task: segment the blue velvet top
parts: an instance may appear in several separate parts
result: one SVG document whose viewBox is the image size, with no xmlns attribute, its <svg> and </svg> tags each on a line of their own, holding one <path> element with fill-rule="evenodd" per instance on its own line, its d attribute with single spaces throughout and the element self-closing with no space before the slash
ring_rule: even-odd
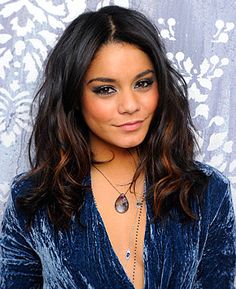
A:
<svg viewBox="0 0 236 289">
<path fill-rule="evenodd" d="M 86 200 L 81 212 L 81 221 L 87 225 L 84 229 L 79 225 L 76 218 L 72 218 L 69 230 L 56 233 L 43 210 L 39 210 L 35 217 L 31 232 L 24 229 L 25 220 L 16 208 L 15 204 L 16 196 L 21 195 L 30 184 L 28 180 L 13 183 L 11 194 L 4 217 L 2 225 L 1 246 L 0 288 L 28 289 L 41 288 L 49 289 L 58 288 L 73 289 L 93 288 L 102 289 L 130 289 L 134 288 L 113 250 L 100 215 L 93 200 L 92 191 L 87 191 Z M 206 165 L 201 165 L 201 169 L 210 176 L 208 188 L 201 207 L 197 201 L 193 204 L 194 211 L 198 213 L 200 217 L 198 221 L 186 223 L 180 223 L 178 213 L 174 218 L 169 217 L 164 223 L 153 223 L 151 205 L 147 201 L 147 217 L 143 256 L 145 272 L 145 281 L 144 288 L 155 289 L 234 289 L 235 263 L 235 226 L 234 215 L 228 180 L 216 170 Z"/>
</svg>

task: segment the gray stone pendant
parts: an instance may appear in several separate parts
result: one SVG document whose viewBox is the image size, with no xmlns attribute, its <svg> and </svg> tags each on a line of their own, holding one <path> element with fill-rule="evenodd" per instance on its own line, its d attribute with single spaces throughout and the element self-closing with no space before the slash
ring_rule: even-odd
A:
<svg viewBox="0 0 236 289">
<path fill-rule="evenodd" d="M 125 195 L 125 194 L 122 193 L 116 200 L 115 203 L 115 210 L 119 213 L 123 214 L 124 213 L 128 210 L 129 206 L 129 204 L 128 200 Z"/>
</svg>

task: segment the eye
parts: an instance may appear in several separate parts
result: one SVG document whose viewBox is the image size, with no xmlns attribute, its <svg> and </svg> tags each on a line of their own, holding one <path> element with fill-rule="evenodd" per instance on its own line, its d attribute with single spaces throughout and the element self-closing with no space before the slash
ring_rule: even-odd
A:
<svg viewBox="0 0 236 289">
<path fill-rule="evenodd" d="M 140 89 L 145 89 L 149 87 L 153 84 L 154 80 L 152 79 L 144 79 L 139 81 L 135 84 L 135 88 Z"/>
<path fill-rule="evenodd" d="M 92 88 L 92 90 L 95 94 L 102 95 L 109 95 L 115 92 L 116 91 L 113 87 L 109 86 L 99 86 Z"/>
</svg>

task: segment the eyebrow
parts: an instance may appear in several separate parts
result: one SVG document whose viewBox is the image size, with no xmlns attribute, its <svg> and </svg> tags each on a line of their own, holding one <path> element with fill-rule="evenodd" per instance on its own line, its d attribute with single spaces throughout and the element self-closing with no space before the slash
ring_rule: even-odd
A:
<svg viewBox="0 0 236 289">
<path fill-rule="evenodd" d="M 111 78 L 103 77 L 100 77 L 92 79 L 87 82 L 87 85 L 92 82 L 95 81 L 105 82 L 112 83 L 116 82 L 116 80 Z M 150 69 L 148 69 L 140 73 L 135 76 L 134 80 L 138 80 L 137 79 L 142 77 L 150 73 L 154 74 L 155 73 L 154 70 Z"/>
</svg>

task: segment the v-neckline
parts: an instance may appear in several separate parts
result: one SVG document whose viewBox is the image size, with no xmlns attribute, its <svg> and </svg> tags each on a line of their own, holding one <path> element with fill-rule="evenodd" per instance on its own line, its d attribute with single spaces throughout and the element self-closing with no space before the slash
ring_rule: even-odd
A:
<svg viewBox="0 0 236 289">
<path fill-rule="evenodd" d="M 91 175 L 90 173 L 88 180 L 88 184 L 90 188 L 89 193 L 91 200 L 93 206 L 99 221 L 102 227 L 105 237 L 107 243 L 113 259 L 116 265 L 116 266 L 122 274 L 133 289 L 135 289 L 135 288 L 132 282 L 128 276 L 123 265 L 121 263 L 113 247 L 111 242 L 102 217 L 100 213 L 93 195 L 92 186 Z M 144 270 L 143 275 L 144 273 L 144 282 L 143 289 L 145 288 L 146 284 L 146 260 L 145 255 L 146 249 L 145 251 L 147 236 L 148 232 L 149 216 L 148 212 L 150 208 L 149 207 L 148 202 L 146 202 L 146 220 L 144 236 L 144 242 L 142 255 L 143 259 Z M 145 195 L 146 191 L 146 189 L 144 193 Z"/>
</svg>

